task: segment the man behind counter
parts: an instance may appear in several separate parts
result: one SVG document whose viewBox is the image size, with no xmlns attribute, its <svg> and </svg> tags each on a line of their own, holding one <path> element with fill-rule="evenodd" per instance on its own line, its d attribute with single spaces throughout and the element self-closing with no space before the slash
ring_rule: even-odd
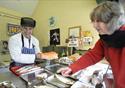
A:
<svg viewBox="0 0 125 88">
<path fill-rule="evenodd" d="M 10 65 L 10 71 L 11 71 L 16 74 L 15 71 L 21 67 L 24 66 L 29 65 L 33 65 L 36 57 L 42 59 L 42 58 L 46 59 L 50 59 L 49 58 L 47 55 L 43 55 L 40 51 L 39 45 L 39 41 L 32 35 L 33 29 L 34 29 L 36 25 L 36 21 L 34 19 L 27 17 L 22 17 L 21 19 L 20 26 L 21 24 L 21 29 L 22 29 L 21 33 L 19 33 L 11 37 L 10 36 L 9 43 L 9 49 L 12 61 Z M 55 54 L 57 53 L 52 53 Z"/>
</svg>

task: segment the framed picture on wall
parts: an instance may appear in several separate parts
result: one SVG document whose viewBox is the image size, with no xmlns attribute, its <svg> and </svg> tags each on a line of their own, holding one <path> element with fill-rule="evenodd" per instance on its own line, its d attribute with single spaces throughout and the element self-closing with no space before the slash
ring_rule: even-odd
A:
<svg viewBox="0 0 125 88">
<path fill-rule="evenodd" d="M 81 36 L 81 26 L 75 26 L 73 27 L 69 27 L 69 37 L 73 37 L 77 38 Z"/>
<path fill-rule="evenodd" d="M 60 30 L 61 29 L 58 28 L 50 30 L 50 45 L 59 45 L 60 43 Z"/>
<path fill-rule="evenodd" d="M 7 26 L 8 30 L 8 34 L 11 35 L 13 35 L 19 33 L 21 30 L 21 26 L 20 25 L 12 24 L 8 23 Z"/>
</svg>

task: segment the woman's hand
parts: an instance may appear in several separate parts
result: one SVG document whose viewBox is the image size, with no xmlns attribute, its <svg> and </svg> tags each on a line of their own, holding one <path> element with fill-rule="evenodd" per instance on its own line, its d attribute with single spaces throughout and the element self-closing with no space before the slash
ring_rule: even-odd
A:
<svg viewBox="0 0 125 88">
<path fill-rule="evenodd" d="M 60 68 L 57 72 L 57 73 L 61 73 L 62 75 L 66 77 L 70 76 L 70 75 L 72 72 L 71 68 L 67 67 L 63 68 Z"/>
</svg>

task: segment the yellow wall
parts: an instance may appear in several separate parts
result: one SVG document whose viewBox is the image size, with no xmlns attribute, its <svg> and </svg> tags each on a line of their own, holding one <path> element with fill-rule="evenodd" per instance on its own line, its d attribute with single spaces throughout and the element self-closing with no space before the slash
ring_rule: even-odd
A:
<svg viewBox="0 0 125 88">
<path fill-rule="evenodd" d="M 8 40 L 10 36 L 8 34 L 7 28 L 8 30 L 7 25 L 9 23 L 14 24 L 18 24 L 19 25 L 20 24 L 20 20 L 19 19 L 15 19 L 7 17 L 4 16 L 4 14 L 3 15 L 2 17 L 1 15 L 0 16 L 0 40 Z M 26 16 L 25 14 L 18 13 L 18 12 L 11 10 L 1 7 L 0 6 L 0 14 L 1 14 L 1 12 L 4 13 L 5 13 L 17 16 L 19 17 Z"/>
<path fill-rule="evenodd" d="M 40 47 L 49 45 L 49 31 L 52 29 L 56 28 L 60 28 L 61 45 L 63 46 L 66 45 L 65 40 L 67 37 L 68 39 L 68 28 L 70 27 L 77 26 L 81 26 L 82 28 L 82 30 L 89 30 L 93 33 L 94 41 L 93 45 L 98 38 L 97 33 L 93 28 L 91 23 L 89 19 L 89 15 L 92 10 L 96 5 L 96 1 L 94 0 L 39 0 L 38 6 L 37 7 L 35 11 L 34 10 L 33 18 L 35 18 L 37 22 L 37 25 L 34 31 L 34 35 L 38 38 L 40 42 Z M 9 18 L 1 16 L 0 17 L 0 40 L 8 40 L 9 37 L 7 33 L 7 23 L 19 24 L 20 20 L 16 19 Z M 4 7 L 0 7 L 0 11 L 14 15 L 19 16 L 19 17 L 26 16 L 25 14 L 18 13 L 18 12 L 3 8 Z M 49 22 L 48 19 L 52 16 L 54 16 L 56 19 L 56 26 L 53 28 L 49 26 Z M 82 48 L 85 49 L 87 49 L 91 46 L 86 46 Z"/>
<path fill-rule="evenodd" d="M 40 40 L 40 45 L 45 46 L 49 45 L 49 31 L 52 29 L 56 28 L 60 28 L 61 44 L 62 45 L 66 45 L 65 43 L 65 39 L 68 38 L 68 28 L 70 27 L 77 26 L 81 26 L 82 28 L 82 30 L 88 30 L 92 31 L 94 38 L 95 42 L 94 40 L 94 44 L 97 39 L 98 38 L 97 33 L 93 28 L 91 23 L 89 19 L 89 15 L 92 10 L 96 5 L 96 1 L 94 0 L 40 0 L 35 12 L 34 12 L 33 16 L 37 21 L 37 27 L 34 31 L 35 36 Z M 56 26 L 53 28 L 48 25 L 48 19 L 52 16 L 54 16 L 56 19 Z M 87 45 L 86 47 L 85 45 L 84 49 L 88 49 Z"/>
</svg>

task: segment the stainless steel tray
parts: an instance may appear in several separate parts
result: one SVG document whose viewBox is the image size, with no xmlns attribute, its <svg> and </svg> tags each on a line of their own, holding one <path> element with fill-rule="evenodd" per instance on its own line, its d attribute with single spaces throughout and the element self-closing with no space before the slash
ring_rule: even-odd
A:
<svg viewBox="0 0 125 88">
<path fill-rule="evenodd" d="M 63 67 L 67 67 L 65 65 L 57 64 L 52 64 L 54 65 L 49 65 L 44 68 L 55 74 L 56 73 L 58 72 L 56 71 Z"/>
<path fill-rule="evenodd" d="M 75 81 L 68 78 L 66 78 L 62 76 L 57 74 L 53 74 L 53 75 L 47 78 L 46 81 L 46 82 L 59 88 L 70 88 L 70 87 Z"/>
</svg>

